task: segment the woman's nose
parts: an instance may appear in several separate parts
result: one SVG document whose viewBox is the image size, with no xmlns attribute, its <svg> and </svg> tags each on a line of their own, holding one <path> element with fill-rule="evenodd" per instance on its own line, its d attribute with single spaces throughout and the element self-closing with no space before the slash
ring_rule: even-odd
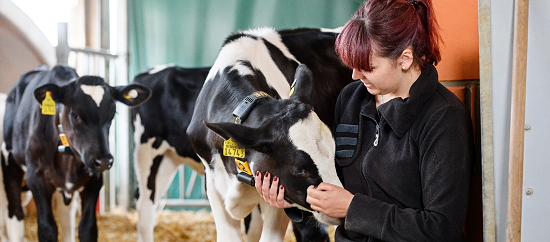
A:
<svg viewBox="0 0 550 242">
<path fill-rule="evenodd" d="M 353 69 L 352 74 L 352 79 L 354 80 L 358 80 L 363 78 L 364 76 L 361 71 L 359 71 L 355 69 Z"/>
</svg>

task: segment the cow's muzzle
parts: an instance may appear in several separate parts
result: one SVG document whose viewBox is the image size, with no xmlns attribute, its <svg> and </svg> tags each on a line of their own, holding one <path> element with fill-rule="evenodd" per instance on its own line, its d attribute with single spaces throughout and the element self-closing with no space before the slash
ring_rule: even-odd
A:
<svg viewBox="0 0 550 242">
<path fill-rule="evenodd" d="M 107 170 L 111 168 L 113 164 L 113 156 L 109 154 L 103 157 L 94 159 L 92 163 L 92 169 L 96 171 L 97 172 L 101 172 Z"/>
</svg>

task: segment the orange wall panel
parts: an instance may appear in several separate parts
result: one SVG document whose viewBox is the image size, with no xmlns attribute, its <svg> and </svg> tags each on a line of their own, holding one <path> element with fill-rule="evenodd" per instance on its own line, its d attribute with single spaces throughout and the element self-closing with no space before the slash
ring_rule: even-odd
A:
<svg viewBox="0 0 550 242">
<path fill-rule="evenodd" d="M 479 58 L 478 9 L 478 0 L 433 0 L 436 16 L 441 29 L 441 34 L 444 42 L 441 46 L 442 58 L 440 63 L 438 63 L 437 67 L 440 78 L 439 79 L 443 81 L 454 80 L 479 79 Z"/>
</svg>

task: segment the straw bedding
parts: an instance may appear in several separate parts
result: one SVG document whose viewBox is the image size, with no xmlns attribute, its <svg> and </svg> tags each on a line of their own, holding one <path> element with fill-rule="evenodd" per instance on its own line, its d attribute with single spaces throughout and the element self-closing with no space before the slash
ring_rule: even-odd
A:
<svg viewBox="0 0 550 242">
<path fill-rule="evenodd" d="M 154 235 L 156 242 L 171 242 L 175 241 L 198 242 L 203 242 L 216 241 L 216 231 L 213 218 L 210 212 L 204 211 L 162 211 L 156 213 L 157 225 L 155 228 Z M 103 215 L 98 215 L 98 241 L 133 242 L 137 241 L 137 234 L 136 225 L 138 217 L 136 211 L 127 212 L 116 211 Z M 31 242 L 38 241 L 37 236 L 36 212 L 30 208 L 25 221 L 25 234 L 27 241 Z M 296 242 L 290 225 L 285 237 L 284 242 Z M 331 235 L 334 231 L 332 226 L 328 228 Z M 79 218 L 76 219 L 78 224 Z"/>
</svg>

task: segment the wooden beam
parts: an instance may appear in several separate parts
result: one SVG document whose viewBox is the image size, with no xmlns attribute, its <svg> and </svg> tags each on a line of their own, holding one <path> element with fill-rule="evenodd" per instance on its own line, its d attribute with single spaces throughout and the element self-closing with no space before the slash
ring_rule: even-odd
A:
<svg viewBox="0 0 550 242">
<path fill-rule="evenodd" d="M 528 20 L 529 0 L 515 0 L 514 13 L 513 59 L 512 76 L 511 118 L 510 129 L 509 163 L 508 194 L 507 221 L 507 241 L 516 242 L 521 241 L 521 218 L 522 212 L 523 178 L 524 141 L 525 123 L 525 105 L 527 58 L 528 32 Z"/>
</svg>

